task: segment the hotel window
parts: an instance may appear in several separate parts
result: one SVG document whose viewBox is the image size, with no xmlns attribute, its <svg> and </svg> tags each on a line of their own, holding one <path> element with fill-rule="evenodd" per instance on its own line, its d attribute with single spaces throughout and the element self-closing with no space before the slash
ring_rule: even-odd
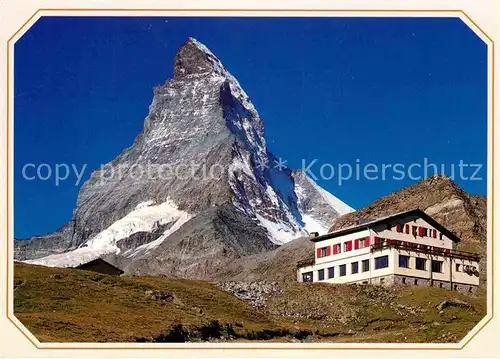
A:
<svg viewBox="0 0 500 359">
<path fill-rule="evenodd" d="M 364 248 L 365 248 L 365 239 L 363 238 L 364 239 L 360 239 L 356 240 L 358 241 L 358 247 L 359 249 Z"/>
<path fill-rule="evenodd" d="M 443 263 L 442 261 L 432 260 L 432 265 L 431 263 L 432 271 L 432 272 L 437 273 L 442 273 L 443 271 Z"/>
<path fill-rule="evenodd" d="M 313 273 L 311 272 L 307 272 L 302 274 L 302 278 L 303 282 L 313 282 Z"/>
<path fill-rule="evenodd" d="M 443 237 L 443 233 L 439 233 L 439 238 L 440 240 L 444 240 Z"/>
<path fill-rule="evenodd" d="M 363 260 L 362 263 L 362 271 L 364 272 L 369 271 L 369 260 Z"/>
<path fill-rule="evenodd" d="M 416 258 L 416 269 L 419 270 L 426 270 L 426 259 L 422 258 Z"/>
<path fill-rule="evenodd" d="M 461 272 L 461 265 L 458 263 L 456 263 L 456 272 Z"/>
<path fill-rule="evenodd" d="M 398 233 L 402 233 L 403 231 L 403 225 L 401 224 L 397 224 L 396 226 L 396 230 Z"/>
<path fill-rule="evenodd" d="M 375 269 L 380 269 L 388 267 L 388 256 L 386 255 L 384 256 L 383 256 L 375 258 Z"/>
<path fill-rule="evenodd" d="M 416 231 L 418 231 L 418 227 L 416 226 L 412 226 L 412 235 L 416 237 L 418 232 Z"/>
<path fill-rule="evenodd" d="M 330 267 L 329 269 L 328 267 L 328 278 L 334 278 L 334 267 Z"/>
<path fill-rule="evenodd" d="M 348 241 L 344 243 L 344 252 L 347 252 L 352 250 L 352 241 Z"/>
<path fill-rule="evenodd" d="M 380 248 L 384 246 L 385 240 L 384 238 L 376 237 L 374 237 L 374 244 L 376 248 Z"/>
<path fill-rule="evenodd" d="M 399 255 L 399 267 L 404 268 L 409 268 L 409 265 L 410 257 L 405 255 Z"/>
<path fill-rule="evenodd" d="M 358 273 L 359 269 L 358 266 L 358 262 L 355 262 L 351 263 L 351 274 L 354 274 Z"/>
<path fill-rule="evenodd" d="M 346 265 L 344 264 L 345 265 L 340 265 L 339 268 L 339 273 L 340 271 L 339 275 L 342 276 L 346 276 Z"/>
<path fill-rule="evenodd" d="M 321 247 L 321 257 L 323 257 L 327 256 L 327 247 L 323 247 L 322 249 Z"/>
<path fill-rule="evenodd" d="M 420 236 L 425 237 L 429 236 L 428 235 L 428 229 L 423 227 L 422 228 L 422 235 Z"/>
<path fill-rule="evenodd" d="M 334 245 L 333 246 L 333 254 L 337 254 L 341 253 L 341 246 L 340 244 L 336 244 Z"/>
<path fill-rule="evenodd" d="M 325 279 L 324 276 L 324 269 L 320 269 L 322 270 L 318 270 L 318 280 L 320 280 L 320 281 Z"/>
</svg>

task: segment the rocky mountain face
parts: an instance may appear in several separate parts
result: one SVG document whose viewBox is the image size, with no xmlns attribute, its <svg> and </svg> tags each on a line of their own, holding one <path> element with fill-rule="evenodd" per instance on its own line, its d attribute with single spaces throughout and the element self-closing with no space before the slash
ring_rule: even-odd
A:
<svg viewBox="0 0 500 359">
<path fill-rule="evenodd" d="M 121 266 L 128 273 L 160 273 L 175 276 L 205 278 L 207 269 L 223 260 L 263 252 L 313 231 L 326 230 L 329 222 L 353 210 L 299 172 L 294 172 L 283 166 L 275 166 L 280 160 L 267 150 L 263 123 L 256 109 L 241 86 L 209 49 L 191 37 L 181 46 L 174 60 L 173 78 L 154 88 L 154 95 L 142 131 L 131 146 L 120 153 L 114 160 L 93 172 L 80 190 L 72 219 L 56 233 L 15 242 L 15 258 L 49 266 L 73 266 L 103 256 Z"/>
</svg>

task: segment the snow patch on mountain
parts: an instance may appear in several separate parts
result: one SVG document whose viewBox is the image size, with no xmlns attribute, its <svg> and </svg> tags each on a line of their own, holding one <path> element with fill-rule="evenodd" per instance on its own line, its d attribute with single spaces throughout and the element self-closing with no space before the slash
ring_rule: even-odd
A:
<svg viewBox="0 0 500 359">
<path fill-rule="evenodd" d="M 138 232 L 149 232 L 161 225 L 175 222 L 162 236 L 153 242 L 149 243 L 152 248 L 160 244 L 162 240 L 175 231 L 192 216 L 188 213 L 178 209 L 174 203 L 168 199 L 159 205 L 154 205 L 154 201 L 146 201 L 137 205 L 134 210 L 83 244 L 75 250 L 65 253 L 52 255 L 33 260 L 26 261 L 27 263 L 60 267 L 73 267 L 111 253 L 121 253 L 117 245 L 118 241 Z"/>
<path fill-rule="evenodd" d="M 269 234 L 269 239 L 274 243 L 280 245 L 284 244 L 296 238 L 297 238 L 307 234 L 299 228 L 295 228 L 289 225 L 277 220 L 271 221 L 258 214 L 255 214 L 259 224 L 267 230 Z"/>
<path fill-rule="evenodd" d="M 354 209 L 324 189 L 320 186 L 312 179 L 309 176 L 305 175 L 305 177 L 310 183 L 318 192 L 329 205 L 333 208 L 341 215 L 343 215 L 354 211 Z"/>
<path fill-rule="evenodd" d="M 328 232 L 328 228 L 324 226 L 320 223 L 313 217 L 311 215 L 305 214 L 301 216 L 304 223 L 304 228 L 308 233 L 317 232 L 321 235 L 325 234 Z"/>
<path fill-rule="evenodd" d="M 172 226 L 164 232 L 163 232 L 161 236 L 155 240 L 149 243 L 139 246 L 133 250 L 124 254 L 129 257 L 134 257 L 140 255 L 146 254 L 152 250 L 158 247 L 164 240 L 192 218 L 193 217 L 189 214 L 183 211 Z"/>
</svg>

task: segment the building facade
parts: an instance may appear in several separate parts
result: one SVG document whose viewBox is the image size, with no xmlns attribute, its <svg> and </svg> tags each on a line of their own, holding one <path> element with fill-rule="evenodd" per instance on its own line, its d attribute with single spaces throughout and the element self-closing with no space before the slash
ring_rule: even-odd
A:
<svg viewBox="0 0 500 359">
<path fill-rule="evenodd" d="M 370 221 L 310 239 L 315 243 L 315 263 L 303 263 L 298 265 L 297 278 L 299 282 L 318 282 L 342 284 L 352 283 L 389 285 L 393 284 L 428 285 L 474 293 L 479 283 L 479 254 L 453 250 L 454 244 L 460 242 L 459 238 L 421 210 L 414 210 Z"/>
</svg>

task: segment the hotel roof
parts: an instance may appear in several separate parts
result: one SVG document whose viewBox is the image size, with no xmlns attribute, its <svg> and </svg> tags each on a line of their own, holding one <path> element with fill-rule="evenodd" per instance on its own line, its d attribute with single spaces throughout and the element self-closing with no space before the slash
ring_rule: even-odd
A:
<svg viewBox="0 0 500 359">
<path fill-rule="evenodd" d="M 358 232 L 362 230 L 369 229 L 381 224 L 390 222 L 410 216 L 416 216 L 422 218 L 442 233 L 455 242 L 459 242 L 460 238 L 446 228 L 430 216 L 420 209 L 414 209 L 408 211 L 396 213 L 391 215 L 368 221 L 367 222 L 344 228 L 319 236 L 310 239 L 313 242 L 317 242 L 333 238 L 352 233 Z"/>
</svg>

